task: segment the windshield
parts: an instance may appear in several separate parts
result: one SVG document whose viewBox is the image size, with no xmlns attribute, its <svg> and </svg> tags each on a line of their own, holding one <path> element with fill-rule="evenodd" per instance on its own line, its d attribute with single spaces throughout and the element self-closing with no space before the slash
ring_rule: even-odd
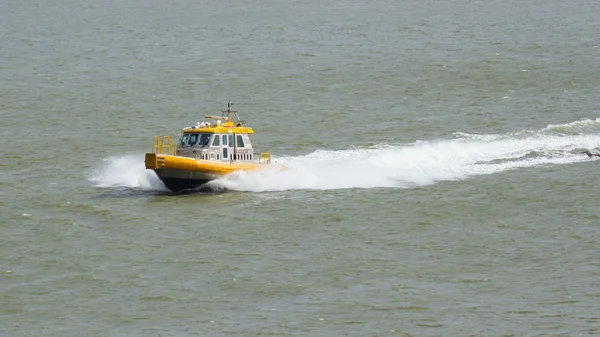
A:
<svg viewBox="0 0 600 337">
<path fill-rule="evenodd" d="M 211 135 L 210 133 L 184 133 L 181 138 L 180 143 L 180 147 L 190 147 L 194 146 L 207 147 L 210 141 Z"/>
<path fill-rule="evenodd" d="M 188 144 L 186 145 L 192 146 L 196 144 L 198 138 L 198 134 L 190 134 L 189 141 L 188 139 Z"/>
<path fill-rule="evenodd" d="M 182 147 L 186 145 L 189 137 L 189 134 L 183 134 L 180 141 L 180 146 Z"/>
<path fill-rule="evenodd" d="M 211 136 L 211 134 L 205 133 L 201 134 L 200 135 L 200 139 L 198 143 L 199 146 L 204 147 L 208 146 L 209 145 L 209 141 Z"/>
</svg>

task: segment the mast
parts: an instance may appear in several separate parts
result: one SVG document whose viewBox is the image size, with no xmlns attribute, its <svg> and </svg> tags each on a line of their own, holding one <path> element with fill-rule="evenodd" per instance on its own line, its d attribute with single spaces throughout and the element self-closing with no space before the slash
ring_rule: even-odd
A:
<svg viewBox="0 0 600 337">
<path fill-rule="evenodd" d="M 226 111 L 228 120 L 226 121 L 229 123 L 233 124 L 231 120 L 231 113 L 234 112 L 238 120 L 238 123 L 241 127 L 241 122 L 238 115 L 237 116 L 237 111 L 232 110 L 232 108 L 233 104 L 231 100 L 229 100 L 228 105 L 228 110 Z M 237 146 L 236 133 L 232 133 L 233 137 L 232 136 L 233 141 L 233 145 L 234 149 L 233 156 L 231 160 L 231 162 L 237 161 Z"/>
<path fill-rule="evenodd" d="M 231 100 L 229 100 L 228 103 L 228 109 L 226 111 L 222 111 L 224 112 L 223 117 L 226 112 L 227 122 L 231 122 L 231 113 L 234 112 L 232 109 L 233 104 Z"/>
<path fill-rule="evenodd" d="M 243 123 L 243 122 L 240 118 L 237 110 L 232 110 L 233 104 L 231 100 L 229 100 L 228 105 L 228 109 L 223 111 L 222 117 L 228 118 L 227 119 L 227 123 L 232 123 L 233 126 L 232 116 L 230 115 L 234 114 L 237 120 L 237 125 L 235 126 L 241 127 Z"/>
<path fill-rule="evenodd" d="M 228 105 L 228 109 L 223 111 L 221 116 L 217 116 L 205 115 L 204 117 L 206 118 L 220 120 L 224 120 L 223 124 L 227 126 L 237 126 L 235 125 L 233 123 L 231 114 L 233 113 L 237 119 L 237 125 L 239 127 L 243 126 L 242 123 L 243 121 L 240 119 L 238 114 L 236 110 L 232 110 L 232 108 L 233 104 L 231 100 L 229 100 Z"/>
</svg>

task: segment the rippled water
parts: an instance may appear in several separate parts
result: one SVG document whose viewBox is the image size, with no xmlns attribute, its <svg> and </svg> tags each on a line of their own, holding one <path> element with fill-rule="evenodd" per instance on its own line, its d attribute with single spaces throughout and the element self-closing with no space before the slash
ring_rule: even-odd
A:
<svg viewBox="0 0 600 337">
<path fill-rule="evenodd" d="M 600 4 L 593 1 L 511 1 L 495 4 L 479 1 L 344 1 L 308 2 L 242 1 L 102 2 L 55 0 L 48 2 L 34 1 L 0 3 L 0 117 L 4 144 L 0 159 L 0 336 L 247 336 L 331 336 L 600 335 L 598 160 L 580 153 L 586 149 L 600 152 L 599 63 Z M 289 168 L 283 172 L 238 173 L 210 183 L 210 189 L 181 195 L 168 192 L 152 172 L 144 170 L 143 157 L 154 135 L 176 136 L 180 129 L 222 109 L 231 98 L 248 126 L 255 128 L 254 146 Z"/>
</svg>

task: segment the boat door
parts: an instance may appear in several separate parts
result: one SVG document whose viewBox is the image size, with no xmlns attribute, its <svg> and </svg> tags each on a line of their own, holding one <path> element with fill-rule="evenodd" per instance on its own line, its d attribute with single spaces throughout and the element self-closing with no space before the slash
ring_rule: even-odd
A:
<svg viewBox="0 0 600 337">
<path fill-rule="evenodd" d="M 222 159 L 224 160 L 228 160 L 229 159 L 228 150 L 229 145 L 228 144 L 228 135 L 224 134 L 219 136 L 222 137 L 221 142 Z"/>
</svg>

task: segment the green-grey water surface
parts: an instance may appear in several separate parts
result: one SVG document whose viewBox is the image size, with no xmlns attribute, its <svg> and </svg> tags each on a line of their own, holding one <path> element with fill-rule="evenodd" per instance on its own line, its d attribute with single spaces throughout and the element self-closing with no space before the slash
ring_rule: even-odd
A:
<svg viewBox="0 0 600 337">
<path fill-rule="evenodd" d="M 599 163 L 579 152 L 600 149 L 600 40 L 600 3 L 593 1 L 361 1 L 108 1 L 33 0 L 0 2 L 0 128 L 3 142 L 0 165 L 0 336 L 583 336 L 600 334 Z M 180 129 L 224 108 L 230 98 L 247 124 L 255 129 L 254 148 L 272 153 L 275 161 L 289 167 L 285 172 L 239 173 L 213 183 L 214 193 L 170 194 L 151 172 L 144 170 L 143 157 L 155 134 L 176 137 Z"/>
</svg>

